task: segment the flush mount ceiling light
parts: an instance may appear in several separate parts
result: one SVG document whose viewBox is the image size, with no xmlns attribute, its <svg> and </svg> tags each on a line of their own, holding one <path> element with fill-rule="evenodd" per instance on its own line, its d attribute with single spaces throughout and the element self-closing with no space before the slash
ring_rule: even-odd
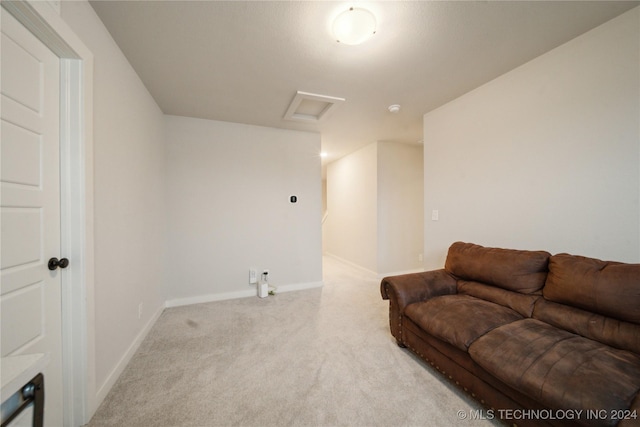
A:
<svg viewBox="0 0 640 427">
<path fill-rule="evenodd" d="M 357 45 L 362 43 L 375 34 L 376 30 L 376 20 L 374 15 L 369 11 L 362 8 L 351 7 L 337 16 L 334 21 L 332 28 L 333 34 L 337 41 L 349 45 Z"/>
<path fill-rule="evenodd" d="M 396 114 L 400 111 L 401 107 L 399 104 L 393 104 L 388 107 L 389 112 Z"/>
</svg>

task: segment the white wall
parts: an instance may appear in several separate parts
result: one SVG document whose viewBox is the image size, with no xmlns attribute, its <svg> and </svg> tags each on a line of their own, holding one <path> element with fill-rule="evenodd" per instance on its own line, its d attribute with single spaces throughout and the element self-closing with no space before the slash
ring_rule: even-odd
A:
<svg viewBox="0 0 640 427">
<path fill-rule="evenodd" d="M 386 142 L 378 142 L 378 177 L 377 181 L 378 189 L 378 274 L 387 275 L 422 269 L 422 260 L 418 257 L 423 253 L 424 231 L 423 225 L 424 211 L 423 161 L 423 145 L 414 145 Z"/>
<path fill-rule="evenodd" d="M 327 165 L 327 206 L 328 216 L 324 226 L 326 230 L 325 250 L 327 254 L 350 262 L 373 272 L 377 272 L 377 144 L 371 144 Z"/>
<path fill-rule="evenodd" d="M 163 115 L 91 7 L 88 2 L 62 2 L 61 16 L 94 54 L 93 124 L 94 128 L 94 221 L 95 263 L 95 330 L 88 330 L 95 340 L 95 369 L 88 374 L 95 378 L 96 390 L 89 390 L 91 401 L 98 405 L 113 384 L 163 307 L 165 299 L 162 286 L 164 269 L 165 227 Z M 142 317 L 138 318 L 139 303 L 143 304 Z M 93 413 L 95 407 L 88 410 Z"/>
<path fill-rule="evenodd" d="M 529 249 L 544 249 L 554 253 L 563 252 L 636 263 L 640 260 L 639 198 L 640 192 L 639 143 L 640 100 L 639 8 L 635 9 L 561 46 L 424 116 L 425 206 L 425 268 L 442 268 L 449 245 L 457 239 L 490 246 Z M 439 221 L 431 221 L 431 212 L 439 209 Z"/>
<path fill-rule="evenodd" d="M 320 134 L 173 116 L 166 116 L 168 247 L 167 295 L 169 306 L 256 294 L 256 288 L 248 283 L 248 268 L 269 269 L 269 280 L 281 290 L 322 285 L 322 257 L 321 224 L 322 212 L 320 146 Z M 298 203 L 289 202 L 290 195 L 297 195 Z"/>
<path fill-rule="evenodd" d="M 383 275 L 420 270 L 422 264 L 418 258 L 423 249 L 423 181 L 422 146 L 385 142 L 375 142 L 328 165 L 327 172 L 327 202 L 329 214 L 325 223 L 325 250 L 328 254 L 378 274 Z"/>
</svg>

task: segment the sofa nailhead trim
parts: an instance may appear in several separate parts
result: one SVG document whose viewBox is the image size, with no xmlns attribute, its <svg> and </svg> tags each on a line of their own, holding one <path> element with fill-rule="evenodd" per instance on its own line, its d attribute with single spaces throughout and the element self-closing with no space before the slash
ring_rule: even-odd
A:
<svg viewBox="0 0 640 427">
<path fill-rule="evenodd" d="M 407 348 L 408 348 L 423 359 L 437 370 L 446 376 L 446 371 L 440 369 L 439 365 L 435 365 L 435 363 L 421 353 L 412 346 L 407 344 Z M 469 393 L 469 389 L 467 387 L 463 387 L 465 392 Z M 470 393 L 472 397 L 476 397 L 476 393 Z M 459 381 L 454 381 L 456 385 L 460 386 Z M 485 404 L 485 400 L 480 400 L 481 404 Z M 518 427 L 518 425 L 514 423 L 511 427 Z M 449 379 L 453 380 L 452 376 L 448 375 Z M 491 409 L 492 411 L 496 411 L 492 406 Z"/>
</svg>

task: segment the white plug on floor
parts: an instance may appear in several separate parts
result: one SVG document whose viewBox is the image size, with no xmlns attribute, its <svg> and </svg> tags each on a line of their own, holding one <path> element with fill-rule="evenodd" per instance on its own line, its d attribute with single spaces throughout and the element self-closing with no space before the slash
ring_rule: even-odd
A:
<svg viewBox="0 0 640 427">
<path fill-rule="evenodd" d="M 269 271 L 268 270 L 264 270 L 258 283 L 258 295 L 260 298 L 264 298 L 268 296 L 269 290 L 268 279 L 268 275 Z"/>
</svg>

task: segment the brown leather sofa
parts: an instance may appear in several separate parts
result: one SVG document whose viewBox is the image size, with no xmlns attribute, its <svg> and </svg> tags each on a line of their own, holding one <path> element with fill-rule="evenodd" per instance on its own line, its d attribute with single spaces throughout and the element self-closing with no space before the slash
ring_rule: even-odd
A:
<svg viewBox="0 0 640 427">
<path fill-rule="evenodd" d="M 516 425 L 571 425 L 640 426 L 640 264 L 626 264 L 564 254 L 552 255 L 543 251 L 529 251 L 489 248 L 457 241 L 449 249 L 444 269 L 383 278 L 381 285 L 382 298 L 390 300 L 390 331 L 401 347 L 406 347 L 477 399 L 486 409 L 461 416 L 471 418 L 498 418 Z"/>
</svg>

